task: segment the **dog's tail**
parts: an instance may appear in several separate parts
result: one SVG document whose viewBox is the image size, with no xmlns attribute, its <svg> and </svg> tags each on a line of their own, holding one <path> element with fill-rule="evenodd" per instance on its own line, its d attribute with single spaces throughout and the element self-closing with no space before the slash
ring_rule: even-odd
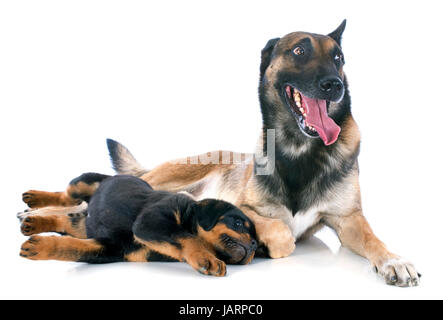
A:
<svg viewBox="0 0 443 320">
<path fill-rule="evenodd" d="M 127 148 L 118 142 L 111 139 L 107 139 L 107 144 L 112 165 L 114 170 L 119 174 L 124 174 L 131 175 L 139 177 L 150 171 L 145 169 L 137 162 L 137 161 Z"/>
</svg>

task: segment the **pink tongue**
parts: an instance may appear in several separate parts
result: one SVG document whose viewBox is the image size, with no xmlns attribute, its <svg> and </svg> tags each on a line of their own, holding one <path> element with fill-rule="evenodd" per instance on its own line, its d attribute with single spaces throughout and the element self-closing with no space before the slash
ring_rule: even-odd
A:
<svg viewBox="0 0 443 320">
<path fill-rule="evenodd" d="M 307 110 L 306 121 L 308 124 L 315 128 L 320 137 L 323 141 L 325 145 L 329 145 L 334 143 L 337 139 L 341 130 L 341 128 L 328 116 L 326 106 L 326 100 L 311 99 L 303 95 L 302 98 L 302 103 L 305 110 Z"/>
</svg>

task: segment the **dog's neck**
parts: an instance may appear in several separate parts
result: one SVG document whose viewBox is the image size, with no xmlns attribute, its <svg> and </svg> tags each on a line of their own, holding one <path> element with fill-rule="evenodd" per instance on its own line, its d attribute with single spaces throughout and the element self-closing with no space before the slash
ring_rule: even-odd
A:
<svg viewBox="0 0 443 320">
<path fill-rule="evenodd" d="M 283 109 L 283 102 L 278 94 L 278 90 L 266 84 L 261 84 L 259 89 L 263 123 L 263 129 L 258 148 L 262 148 L 263 155 L 268 156 L 269 148 L 267 137 L 270 129 L 275 129 L 275 147 L 274 151 L 275 159 L 275 169 L 269 174 L 256 176 L 262 186 L 269 189 L 272 194 L 279 193 L 282 202 L 295 213 L 308 207 L 319 199 L 310 199 L 307 191 L 315 184 L 322 185 L 331 185 L 327 183 L 320 184 L 321 179 L 328 179 L 332 184 L 340 180 L 354 165 L 357 159 L 359 148 L 353 149 L 353 154 L 343 158 L 342 153 L 348 142 L 342 134 L 333 145 L 326 146 L 321 139 L 315 139 L 307 137 L 302 133 L 295 122 L 293 126 L 289 127 L 281 125 L 273 112 L 278 108 Z M 347 121 L 353 121 L 350 109 L 350 98 L 347 88 L 344 96 L 339 104 L 331 105 L 334 112 L 329 116 L 341 127 L 345 127 Z M 275 186 L 284 186 L 284 190 L 273 190 Z M 255 170 L 257 174 L 257 161 Z"/>
</svg>

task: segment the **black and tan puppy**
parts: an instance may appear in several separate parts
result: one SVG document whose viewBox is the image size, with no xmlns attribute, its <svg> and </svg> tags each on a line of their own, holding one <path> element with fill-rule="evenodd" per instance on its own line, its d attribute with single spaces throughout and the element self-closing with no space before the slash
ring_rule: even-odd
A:
<svg viewBox="0 0 443 320">
<path fill-rule="evenodd" d="M 22 220 L 22 231 L 26 236 L 49 231 L 67 234 L 63 236 L 33 236 L 22 245 L 20 255 L 33 260 L 53 260 L 76 261 L 92 263 L 103 263 L 123 261 L 184 261 L 203 274 L 222 276 L 226 274 L 226 263 L 235 264 L 247 264 L 252 260 L 256 249 L 255 230 L 252 221 L 233 205 L 225 201 L 210 199 L 195 201 L 185 194 L 180 194 L 163 191 L 154 191 L 148 183 L 136 177 L 123 175 L 112 177 L 94 173 L 87 173 L 71 181 L 66 192 L 55 192 L 29 191 L 23 195 L 24 201 L 34 207 L 57 206 L 66 206 L 85 201 L 89 202 L 87 210 L 83 213 L 36 215 L 31 214 Z"/>
</svg>

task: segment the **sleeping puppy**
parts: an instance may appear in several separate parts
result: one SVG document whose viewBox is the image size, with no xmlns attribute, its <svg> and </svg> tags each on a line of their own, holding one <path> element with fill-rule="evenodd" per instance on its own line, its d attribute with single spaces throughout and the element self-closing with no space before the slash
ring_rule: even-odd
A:
<svg viewBox="0 0 443 320">
<path fill-rule="evenodd" d="M 85 201 L 89 203 L 85 212 L 58 214 L 38 214 L 38 210 L 23 218 L 21 229 L 23 234 L 32 236 L 22 245 L 20 255 L 31 260 L 53 260 L 76 261 L 92 263 L 103 263 L 123 261 L 185 261 L 199 272 L 207 275 L 224 276 L 226 272 L 226 264 L 247 264 L 253 259 L 257 246 L 255 228 L 251 220 L 236 207 L 228 202 L 212 199 L 196 201 L 187 195 L 162 191 L 154 191 L 148 183 L 133 176 L 120 175 L 112 177 L 95 173 L 86 173 L 71 181 L 66 192 L 29 191 L 23 194 L 23 199 L 31 208 L 40 208 L 48 206 L 71 206 Z M 65 236 L 45 236 L 33 235 L 42 232 L 58 232 Z"/>
</svg>

